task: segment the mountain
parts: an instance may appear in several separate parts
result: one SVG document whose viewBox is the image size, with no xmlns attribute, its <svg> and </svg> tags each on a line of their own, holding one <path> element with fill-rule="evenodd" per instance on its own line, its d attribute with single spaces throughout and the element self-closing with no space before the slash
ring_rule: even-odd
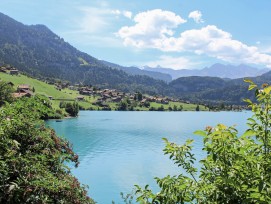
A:
<svg viewBox="0 0 271 204">
<path fill-rule="evenodd" d="M 172 81 L 169 85 L 174 89 L 173 91 L 176 96 L 181 97 L 186 100 L 193 101 L 194 103 L 217 104 L 246 104 L 242 99 L 249 99 L 255 102 L 255 96 L 254 91 L 248 91 L 248 83 L 244 83 L 244 78 L 232 79 L 233 80 L 211 77 L 182 77 Z M 271 85 L 271 71 L 256 77 L 249 77 L 252 81 L 258 85 L 259 89 L 261 88 L 262 84 L 266 83 Z"/>
<path fill-rule="evenodd" d="M 151 94 L 162 94 L 167 92 L 167 84 L 160 80 L 156 80 L 148 76 L 130 75 L 121 70 L 111 68 L 95 58 L 78 50 L 65 41 L 54 33 L 44 25 L 25 25 L 1 13 L 0 14 L 0 64 L 10 64 L 23 72 L 35 77 L 44 78 L 52 78 L 64 80 L 67 80 L 73 83 L 79 83 L 91 85 L 95 85 L 99 87 L 114 88 L 125 91 L 140 91 Z"/>
<path fill-rule="evenodd" d="M 173 79 L 176 79 L 180 77 L 191 76 L 207 76 L 225 78 L 233 79 L 245 77 L 252 77 L 259 76 L 271 70 L 267 69 L 258 69 L 247 65 L 241 64 L 237 66 L 233 65 L 225 65 L 217 63 L 218 64 L 215 64 L 210 67 L 206 67 L 202 69 L 191 69 L 193 70 L 188 69 L 176 70 L 168 68 L 164 68 L 160 67 L 153 68 L 146 66 L 142 68 L 145 70 L 150 71 L 154 71 L 163 73 L 171 75 Z"/>
<path fill-rule="evenodd" d="M 153 71 L 143 70 L 136 67 L 127 67 L 121 66 L 117 64 L 116 64 L 101 60 L 101 62 L 107 66 L 108 66 L 115 69 L 121 70 L 125 72 L 130 75 L 145 75 L 151 77 L 155 79 L 162 80 L 168 83 L 168 82 L 172 81 L 172 78 L 170 74 L 167 74 L 159 72 Z"/>
<path fill-rule="evenodd" d="M 101 61 L 89 55 L 78 50 L 65 41 L 54 33 L 44 25 L 25 25 L 16 21 L 5 15 L 0 13 L 0 64 L 9 64 L 16 67 L 21 71 L 31 76 L 44 79 L 51 78 L 65 80 L 75 83 L 80 83 L 88 85 L 94 85 L 103 88 L 113 88 L 127 92 L 131 92 L 140 91 L 152 95 L 163 95 L 176 97 L 198 103 L 217 103 L 242 104 L 243 97 L 253 98 L 253 92 L 247 92 L 247 84 L 243 83 L 243 78 L 235 79 L 224 79 L 216 77 L 206 76 L 200 76 L 182 77 L 167 83 L 168 75 L 146 72 L 147 68 L 143 71 L 133 67 L 124 67 L 109 62 Z M 244 75 L 248 76 L 252 72 L 244 70 L 255 70 L 243 65 L 236 66 L 215 64 L 209 68 L 202 69 L 207 73 L 220 74 L 221 77 L 227 78 L 240 76 L 240 71 Z M 271 78 L 271 72 L 266 73 L 257 77 L 251 79 L 259 84 L 266 83 L 270 84 Z M 235 72 L 229 73 L 229 70 L 239 70 Z M 189 72 L 192 70 L 178 70 L 185 72 Z M 171 70 L 171 74 L 176 72 L 176 70 Z M 193 70 L 198 73 L 200 70 Z M 159 69 L 154 70 L 159 72 Z"/>
<path fill-rule="evenodd" d="M 169 84 L 173 89 L 175 93 L 179 93 L 183 94 L 186 93 L 190 94 L 191 93 L 200 92 L 208 90 L 215 89 L 219 88 L 224 87 L 227 82 L 226 80 L 216 77 L 203 77 L 194 76 L 190 77 L 181 77 L 173 81 Z"/>
</svg>

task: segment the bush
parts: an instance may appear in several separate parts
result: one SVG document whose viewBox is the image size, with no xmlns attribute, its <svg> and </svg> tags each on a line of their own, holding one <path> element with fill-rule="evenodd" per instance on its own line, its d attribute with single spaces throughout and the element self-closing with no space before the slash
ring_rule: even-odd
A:
<svg viewBox="0 0 271 204">
<path fill-rule="evenodd" d="M 136 185 L 136 194 L 138 203 L 191 203 L 222 204 L 227 203 L 231 204 L 245 203 L 249 204 L 264 203 L 271 203 L 271 116 L 270 112 L 271 106 L 271 86 L 265 85 L 260 91 L 253 82 L 247 80 L 250 84 L 249 89 L 256 89 L 256 96 L 258 103 L 254 104 L 250 100 L 246 100 L 255 115 L 248 119 L 248 129 L 241 136 L 234 127 L 230 127 L 220 124 L 215 127 L 208 127 L 203 131 L 196 131 L 195 134 L 200 135 L 203 139 L 203 149 L 206 153 L 206 157 L 200 161 L 201 165 L 200 169 L 193 167 L 196 160 L 193 153 L 191 153 L 193 140 L 187 140 L 185 144 L 179 145 L 172 143 L 165 139 L 166 145 L 164 152 L 179 166 L 183 168 L 186 173 L 175 176 L 168 176 L 164 178 L 155 178 L 161 190 L 156 195 L 151 191 L 147 185 L 144 189 Z"/>
<path fill-rule="evenodd" d="M 0 109 L 0 163 L 0 203 L 81 203 L 95 203 L 87 195 L 86 187 L 81 185 L 75 177 L 71 175 L 69 168 L 64 164 L 73 163 L 78 167 L 78 156 L 72 151 L 70 143 L 64 139 L 58 137 L 52 129 L 46 128 L 43 121 L 40 121 L 41 118 L 47 117 L 49 104 L 40 97 L 20 100 L 9 105 L 7 104 L 4 108 Z"/>
<path fill-rule="evenodd" d="M 7 83 L 0 80 L 0 107 L 5 104 L 5 102 L 11 103 L 13 100 L 12 94 L 14 90 L 13 90 L 12 86 Z"/>
</svg>

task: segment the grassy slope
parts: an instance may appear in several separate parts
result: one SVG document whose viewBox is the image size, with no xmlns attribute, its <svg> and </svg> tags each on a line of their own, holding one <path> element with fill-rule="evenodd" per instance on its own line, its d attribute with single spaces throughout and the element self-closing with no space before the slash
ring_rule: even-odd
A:
<svg viewBox="0 0 271 204">
<path fill-rule="evenodd" d="M 50 85 L 36 79 L 31 78 L 24 75 L 20 75 L 16 76 L 3 73 L 0 72 L 0 78 L 1 80 L 14 83 L 14 88 L 15 88 L 20 84 L 28 84 L 32 87 L 31 88 L 35 87 L 35 93 L 37 93 L 48 96 L 52 96 L 55 99 L 69 99 L 73 100 L 79 95 L 78 91 L 75 91 L 67 89 L 63 89 L 62 91 L 58 91 L 55 87 L 54 85 Z M 87 102 L 79 102 L 79 105 L 83 106 L 84 108 L 88 108 L 94 106 Z M 58 100 L 52 100 L 52 104 L 54 108 L 58 108 L 59 106 L 60 101 Z"/>
<path fill-rule="evenodd" d="M 35 87 L 35 93 L 44 94 L 42 95 L 51 96 L 57 100 L 52 100 L 52 104 L 55 109 L 59 108 L 59 105 L 60 101 L 56 99 L 69 99 L 73 100 L 79 95 L 78 91 L 76 91 L 68 89 L 64 89 L 60 91 L 56 90 L 54 85 L 50 85 L 36 79 L 31 78 L 24 75 L 21 75 L 15 76 L 3 73 L 0 72 L 0 78 L 1 80 L 14 83 L 14 88 L 15 88 L 20 84 L 28 84 L 32 87 L 31 88 Z M 171 102 L 167 105 L 163 104 L 165 110 L 168 110 L 169 107 L 173 107 L 175 105 L 178 107 L 183 106 L 183 111 L 195 111 L 197 105 L 193 104 L 188 104 L 177 102 Z M 79 105 L 85 108 L 86 109 L 91 108 L 95 110 L 98 110 L 98 106 L 95 106 L 90 104 L 98 99 L 97 97 L 93 97 L 85 96 L 85 101 L 83 102 L 79 102 Z M 151 107 L 157 108 L 161 106 L 162 104 L 152 102 Z M 109 104 L 113 111 L 117 108 L 117 104 L 115 103 L 109 103 Z M 143 111 L 147 111 L 148 109 L 149 108 L 139 107 L 134 108 Z M 203 110 L 207 110 L 204 106 L 200 106 L 200 110 L 203 111 Z"/>
</svg>

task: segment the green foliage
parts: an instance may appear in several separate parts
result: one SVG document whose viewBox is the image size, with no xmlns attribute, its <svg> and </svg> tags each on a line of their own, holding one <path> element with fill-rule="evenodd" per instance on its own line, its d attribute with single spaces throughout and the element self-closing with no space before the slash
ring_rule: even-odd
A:
<svg viewBox="0 0 271 204">
<path fill-rule="evenodd" d="M 142 93 L 138 92 L 135 94 L 135 96 L 134 100 L 136 101 L 140 101 L 144 98 L 143 97 Z"/>
<path fill-rule="evenodd" d="M 78 116 L 79 110 L 79 106 L 77 102 L 73 102 L 73 103 L 68 102 L 68 104 L 67 102 L 65 106 L 65 110 L 68 114 L 69 113 L 70 116 L 74 117 Z"/>
<path fill-rule="evenodd" d="M 9 102 L 9 103 L 13 101 L 13 99 L 12 94 L 13 90 L 12 86 L 5 82 L 1 81 L 0 82 L 0 107 L 4 104 L 6 103 L 4 102 Z"/>
<path fill-rule="evenodd" d="M 193 167 L 196 160 L 192 150 L 192 146 L 193 140 L 187 140 L 185 144 L 179 145 L 170 142 L 165 139 L 166 145 L 164 151 L 177 165 L 183 169 L 186 173 L 175 176 L 168 176 L 164 178 L 155 178 L 161 190 L 156 194 L 151 191 L 147 185 L 144 189 L 136 185 L 136 190 L 137 202 L 142 203 L 178 203 L 221 204 L 228 203 L 233 204 L 244 203 L 248 204 L 265 203 L 271 203 L 271 116 L 270 112 L 271 106 L 271 86 L 263 85 L 263 90 L 256 89 L 256 98 L 259 103 L 253 103 L 250 99 L 246 100 L 255 115 L 248 119 L 248 129 L 240 136 L 234 127 L 227 127 L 223 124 L 219 124 L 215 127 L 208 127 L 203 131 L 196 131 L 195 134 L 203 137 L 203 151 L 206 152 L 206 157 L 200 161 L 201 165 L 200 169 Z M 258 86 L 249 80 L 250 85 L 248 89 L 254 89 Z"/>
<path fill-rule="evenodd" d="M 52 107 L 50 102 L 47 97 L 40 95 L 35 95 L 35 96 L 28 98 L 24 98 L 18 99 L 16 103 L 15 103 L 17 109 L 22 111 L 22 114 L 24 111 L 28 111 L 35 115 L 39 114 L 40 119 L 46 120 L 49 119 L 57 119 L 63 117 L 60 114 L 55 112 Z"/>
<path fill-rule="evenodd" d="M 65 108 L 65 110 L 69 115 L 73 117 L 77 117 L 79 112 L 79 104 L 76 102 L 60 102 L 60 108 Z"/>
<path fill-rule="evenodd" d="M 127 100 L 122 100 L 118 105 L 118 110 L 123 111 L 127 110 L 128 108 L 128 104 Z"/>
<path fill-rule="evenodd" d="M 164 111 L 165 110 L 163 105 L 162 105 L 156 109 L 158 110 L 156 111 Z"/>
<path fill-rule="evenodd" d="M 41 97 L 38 96 L 34 98 L 26 98 L 15 102 L 11 104 L 6 104 L 0 111 L 0 199 L 0 203 L 91 203 L 95 203 L 85 194 L 87 193 L 85 187 L 81 185 L 76 178 L 72 176 L 69 169 L 65 164 L 70 163 L 74 163 L 76 167 L 79 164 L 77 155 L 72 151 L 71 146 L 68 141 L 58 137 L 53 130 L 46 127 L 43 121 L 40 121 L 40 118 L 44 118 L 48 116 L 48 110 L 51 106 Z"/>
</svg>

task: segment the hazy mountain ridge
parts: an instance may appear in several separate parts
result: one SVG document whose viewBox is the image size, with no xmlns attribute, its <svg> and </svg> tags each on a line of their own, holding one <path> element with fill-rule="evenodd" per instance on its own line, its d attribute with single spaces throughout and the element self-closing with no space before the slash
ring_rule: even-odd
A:
<svg viewBox="0 0 271 204">
<path fill-rule="evenodd" d="M 109 62 L 101 60 L 101 62 L 108 66 L 112 68 L 121 70 L 129 74 L 130 75 L 145 75 L 151 77 L 155 79 L 162 80 L 168 83 L 168 82 L 172 81 L 172 78 L 170 74 L 160 73 L 162 72 L 156 72 L 155 70 L 151 71 L 139 69 L 139 68 L 134 66 L 128 67 L 123 66 Z"/>
<path fill-rule="evenodd" d="M 267 69 L 260 69 L 252 67 L 247 65 L 241 64 L 237 66 L 233 65 L 225 65 L 217 63 L 209 67 L 206 67 L 202 69 L 188 69 L 176 70 L 168 68 L 156 67 L 158 68 L 152 68 L 147 66 L 143 67 L 143 70 L 154 71 L 155 71 L 168 74 L 170 74 L 174 80 L 180 77 L 193 76 L 207 76 L 225 78 L 233 79 L 245 77 L 252 77 L 259 76 L 271 70 Z"/>
</svg>

